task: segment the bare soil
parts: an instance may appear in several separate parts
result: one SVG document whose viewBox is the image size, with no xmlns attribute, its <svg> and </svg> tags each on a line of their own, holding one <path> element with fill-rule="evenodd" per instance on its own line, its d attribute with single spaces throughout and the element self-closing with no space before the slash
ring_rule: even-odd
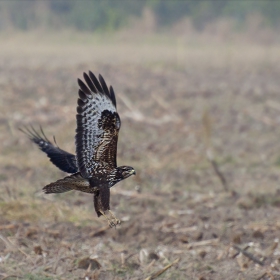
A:
<svg viewBox="0 0 280 280">
<path fill-rule="evenodd" d="M 0 279 L 230 279 L 280 279 L 280 257 L 279 241 L 280 219 L 280 50 L 279 46 L 208 44 L 191 45 L 186 42 L 161 39 L 132 42 L 102 40 L 82 41 L 74 38 L 72 44 L 67 38 L 63 43 L 52 37 L 49 42 L 38 42 L 31 36 L 11 38 L 1 37 L 2 46 L 0 56 Z M 118 150 L 118 165 L 133 165 L 138 175 L 118 184 L 111 191 L 111 209 L 122 222 L 120 226 L 109 228 L 105 219 L 96 217 L 91 195 L 75 192 L 56 195 L 45 195 L 40 192 L 43 186 L 66 175 L 50 163 L 46 156 L 16 128 L 26 125 L 42 126 L 50 140 L 54 134 L 59 147 L 74 153 L 75 115 L 78 85 L 75 80 L 88 70 L 102 74 L 106 81 L 114 86 L 119 111 L 122 121 Z M 223 186 L 221 179 L 227 180 Z"/>
</svg>

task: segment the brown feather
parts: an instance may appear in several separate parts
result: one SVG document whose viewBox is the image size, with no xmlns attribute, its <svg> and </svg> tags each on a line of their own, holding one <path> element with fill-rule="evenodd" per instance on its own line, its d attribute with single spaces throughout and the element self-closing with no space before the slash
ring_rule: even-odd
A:
<svg viewBox="0 0 280 280">
<path fill-rule="evenodd" d="M 80 173 L 76 173 L 74 174 L 66 177 L 50 184 L 44 187 L 43 190 L 46 193 L 60 193 L 72 190 L 78 190 L 84 192 L 90 193 L 94 193 L 96 190 L 96 188 L 90 186 L 90 184 L 88 180 L 83 178 Z"/>
<path fill-rule="evenodd" d="M 110 205 L 109 207 L 110 201 L 110 190 L 109 188 L 104 186 L 104 187 L 99 188 L 98 192 L 95 193 L 93 198 L 94 200 L 94 204 L 95 210 L 99 218 L 99 216 L 100 216 L 108 210 L 110 210 Z"/>
</svg>

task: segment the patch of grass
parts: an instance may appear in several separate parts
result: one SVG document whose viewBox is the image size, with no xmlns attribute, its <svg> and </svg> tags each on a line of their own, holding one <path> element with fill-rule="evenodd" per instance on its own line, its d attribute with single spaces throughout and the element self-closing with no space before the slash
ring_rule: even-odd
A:
<svg viewBox="0 0 280 280">
<path fill-rule="evenodd" d="M 36 274 L 26 274 L 22 277 L 24 277 L 24 279 L 29 280 L 51 280 L 55 279 L 53 277 L 49 277 Z"/>
<path fill-rule="evenodd" d="M 278 157 L 275 162 L 275 165 L 279 167 L 280 167 L 280 157 Z"/>
</svg>

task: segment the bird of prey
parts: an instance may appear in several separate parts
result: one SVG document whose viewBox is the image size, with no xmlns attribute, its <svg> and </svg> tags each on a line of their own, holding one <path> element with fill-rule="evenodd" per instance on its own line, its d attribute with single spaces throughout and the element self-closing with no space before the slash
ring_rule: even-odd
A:
<svg viewBox="0 0 280 280">
<path fill-rule="evenodd" d="M 47 139 L 41 127 L 41 134 L 36 131 L 33 127 L 22 129 L 29 137 L 31 141 L 38 145 L 41 150 L 46 153 L 52 163 L 64 172 L 73 174 L 45 186 L 43 190 L 46 194 L 53 193 L 60 193 L 75 190 L 93 194 L 94 207 L 98 217 L 102 215 L 106 217 L 110 226 L 114 226 L 120 222 L 110 210 L 110 188 L 120 181 L 136 173 L 133 167 L 127 166 L 117 166 L 117 159 L 116 161 L 118 134 L 121 126 L 121 121 L 116 109 L 116 100 L 114 91 L 112 87 L 108 88 L 102 76 L 99 74 L 99 81 L 93 73 L 89 70 L 89 74 L 84 73 L 85 84 L 82 80 L 78 79 L 79 88 L 79 94 L 76 119 L 77 125 L 75 140 L 76 148 L 76 155 L 66 152 L 58 147 L 54 138 L 54 144 Z"/>
</svg>

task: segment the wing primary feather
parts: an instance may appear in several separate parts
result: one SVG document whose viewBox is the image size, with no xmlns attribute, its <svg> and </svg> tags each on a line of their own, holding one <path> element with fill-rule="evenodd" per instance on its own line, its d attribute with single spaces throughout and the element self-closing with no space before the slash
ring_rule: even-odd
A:
<svg viewBox="0 0 280 280">
<path fill-rule="evenodd" d="M 77 107 L 77 112 L 78 114 L 82 114 L 84 110 L 83 109 L 80 105 L 78 106 Z M 80 99 L 79 98 L 79 100 L 80 100 Z"/>
<path fill-rule="evenodd" d="M 116 100 L 114 90 L 112 86 L 111 85 L 109 89 L 110 91 L 111 99 L 115 107 L 117 107 L 116 104 Z"/>
<path fill-rule="evenodd" d="M 110 94 L 106 83 L 104 79 L 100 73 L 99 76 L 99 80 L 102 87 L 103 88 L 103 92 L 111 99 L 111 95 Z"/>
<path fill-rule="evenodd" d="M 23 129 L 19 127 L 18 129 L 22 132 L 26 134 L 30 139 L 35 136 L 33 133 L 34 132 L 31 132 L 27 126 L 22 126 L 25 128 Z M 30 137 L 31 136 L 33 137 Z"/>
<path fill-rule="evenodd" d="M 42 136 L 43 134 L 43 137 L 36 131 L 32 125 L 30 126 L 32 130 L 32 131 L 27 127 L 24 128 L 29 132 L 32 137 L 29 138 L 32 140 L 32 138 L 36 138 L 41 139 L 47 142 L 50 142 L 47 138 L 43 132 Z M 41 126 L 40 127 L 41 129 Z"/>
<path fill-rule="evenodd" d="M 77 121 L 82 123 L 83 119 L 83 117 L 81 115 L 77 114 L 76 117 Z"/>
<path fill-rule="evenodd" d="M 85 80 L 87 84 L 91 90 L 92 92 L 97 93 L 96 87 L 94 85 L 92 81 L 89 76 L 85 73 L 83 75 Z"/>
<path fill-rule="evenodd" d="M 59 147 L 56 140 L 55 136 L 53 134 L 53 139 L 55 144 L 58 149 Z"/>
<path fill-rule="evenodd" d="M 40 130 L 43 136 L 47 142 L 51 142 L 49 140 L 46 136 L 43 130 L 41 124 L 40 126 Z M 40 136 L 38 132 L 37 134 L 39 136 Z M 35 131 L 33 127 L 32 127 L 34 131 Z M 57 146 L 56 142 L 55 140 L 55 143 Z M 54 137 L 54 139 L 55 139 L 55 138 Z"/>
<path fill-rule="evenodd" d="M 53 137 L 54 141 L 53 145 L 46 136 L 41 126 L 40 127 L 40 133 L 34 129 L 33 125 L 29 127 L 25 126 L 24 129 L 20 128 L 18 129 L 27 135 L 31 141 L 37 145 L 44 153 L 46 153 L 49 158 L 53 164 L 63 171 L 69 173 L 76 173 L 78 170 L 76 159 L 75 155 L 74 155 L 63 150 L 58 147 L 55 137 Z"/>
<path fill-rule="evenodd" d="M 87 100 L 87 97 L 85 93 L 84 93 L 80 88 L 78 92 L 80 99 L 84 101 Z"/>
<path fill-rule="evenodd" d="M 91 93 L 89 89 L 84 83 L 82 80 L 78 79 L 78 83 L 81 89 L 85 94 L 90 95 L 91 95 Z"/>
<path fill-rule="evenodd" d="M 81 108 L 82 107 L 87 103 L 82 100 L 83 99 L 78 99 L 78 104 Z"/>
<path fill-rule="evenodd" d="M 102 93 L 103 91 L 101 86 L 99 82 L 95 76 L 91 71 L 89 71 L 89 75 L 91 79 L 94 84 L 94 85 L 96 88 L 98 92 Z"/>
<path fill-rule="evenodd" d="M 32 135 L 32 136 L 39 137 L 40 139 L 40 137 L 39 133 L 35 130 L 33 126 L 31 124 L 31 128 L 33 132 Z M 29 132 L 30 132 L 30 131 L 29 130 Z M 44 138 L 44 140 L 45 140 L 45 139 Z"/>
<path fill-rule="evenodd" d="M 27 136 L 31 136 L 29 134 L 33 135 L 33 133 L 31 133 L 27 126 L 23 126 L 24 128 L 23 130 L 20 126 L 18 129 L 22 132 L 26 134 Z"/>
</svg>

